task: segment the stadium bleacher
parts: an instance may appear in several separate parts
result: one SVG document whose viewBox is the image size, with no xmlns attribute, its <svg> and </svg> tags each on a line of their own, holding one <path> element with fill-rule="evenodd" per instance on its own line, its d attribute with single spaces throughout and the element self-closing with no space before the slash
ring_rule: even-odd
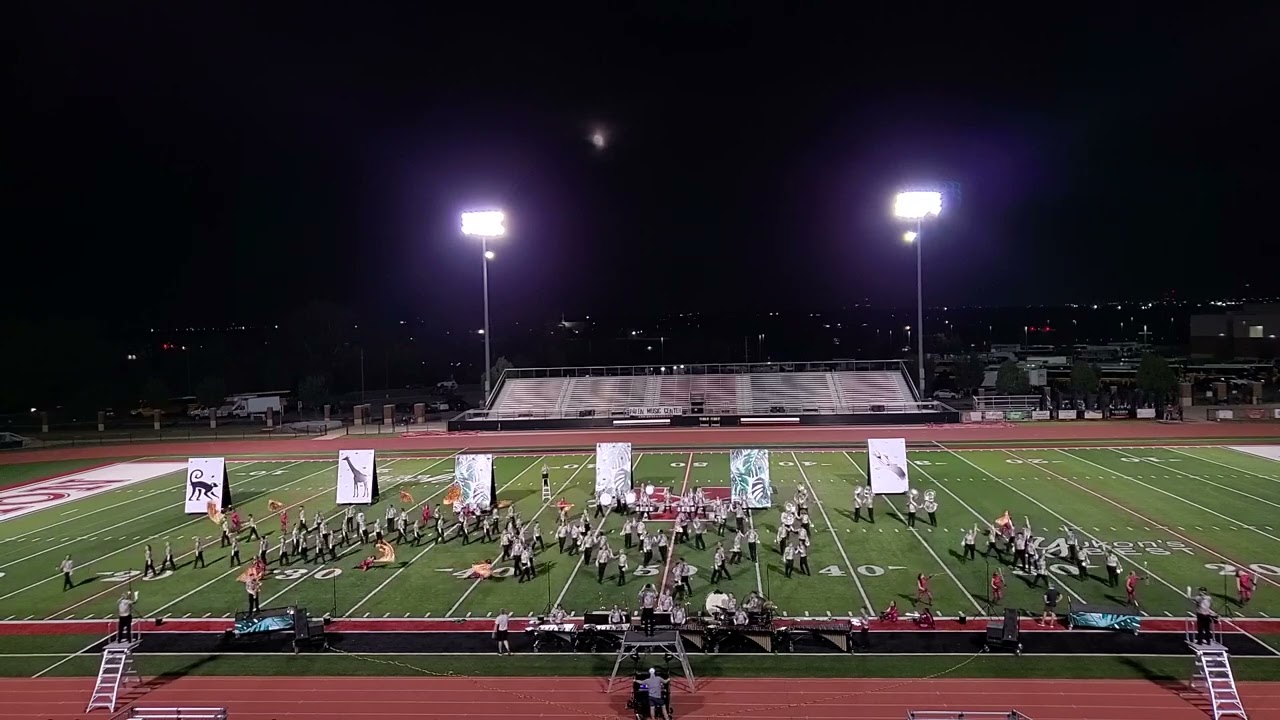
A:
<svg viewBox="0 0 1280 720">
<path fill-rule="evenodd" d="M 932 402 L 920 400 L 899 361 L 888 361 L 876 363 L 847 362 L 764 367 L 740 365 L 684 366 L 677 373 L 645 367 L 508 370 L 499 381 L 491 409 L 484 415 L 503 419 L 546 418 L 618 417 L 633 414 L 636 408 L 665 408 L 677 414 L 688 413 L 699 397 L 705 415 L 852 414 L 876 412 L 930 412 L 937 408 Z"/>
</svg>

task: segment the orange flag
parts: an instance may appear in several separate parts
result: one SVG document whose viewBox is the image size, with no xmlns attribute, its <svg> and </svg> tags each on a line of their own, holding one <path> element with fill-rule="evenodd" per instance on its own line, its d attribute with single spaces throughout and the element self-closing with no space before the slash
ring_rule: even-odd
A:
<svg viewBox="0 0 1280 720">
<path fill-rule="evenodd" d="M 269 500 L 268 505 L 269 511 L 273 512 L 277 512 L 283 509 L 285 506 L 284 504 L 278 501 L 274 500 Z"/>
<path fill-rule="evenodd" d="M 454 484 L 447 491 L 443 501 L 445 505 L 452 505 L 460 500 L 462 496 L 461 486 Z"/>
<path fill-rule="evenodd" d="M 395 547 L 384 540 L 377 543 L 376 548 L 379 552 L 379 558 L 374 562 L 384 563 L 395 562 L 396 556 Z"/>
<path fill-rule="evenodd" d="M 400 492 L 400 502 L 406 504 L 410 504 L 411 506 L 415 502 L 413 497 L 408 490 L 403 490 L 403 488 Z"/>
<path fill-rule="evenodd" d="M 216 503 L 212 502 L 207 502 L 207 511 L 209 519 L 215 524 L 220 524 L 223 519 L 223 515 L 218 508 Z"/>
</svg>

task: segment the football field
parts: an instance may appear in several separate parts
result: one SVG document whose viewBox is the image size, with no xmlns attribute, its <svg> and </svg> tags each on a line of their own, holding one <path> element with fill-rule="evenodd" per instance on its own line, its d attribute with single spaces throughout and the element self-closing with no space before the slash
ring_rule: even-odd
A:
<svg viewBox="0 0 1280 720">
<path fill-rule="evenodd" d="M 781 508 L 757 511 L 752 519 L 762 538 L 758 563 L 745 557 L 716 588 L 741 596 L 752 589 L 765 593 L 787 617 L 849 616 L 866 607 L 876 613 L 893 601 L 910 611 L 917 572 L 932 575 L 933 611 L 941 616 L 986 614 L 989 575 L 1000 567 L 1008 581 L 1002 607 L 1039 611 L 1042 591 L 997 558 L 980 555 L 965 562 L 960 539 L 976 523 L 982 527 L 1007 511 L 1020 523 L 1027 516 L 1050 554 L 1055 582 L 1074 602 L 1122 602 L 1124 590 L 1107 585 L 1101 543 L 1118 552 L 1124 574 L 1135 568 L 1143 577 L 1138 594 L 1143 614 L 1163 618 L 1186 616 L 1186 589 L 1207 586 L 1223 609 L 1247 618 L 1280 618 L 1280 465 L 1273 448 L 1180 447 L 954 450 L 935 446 L 909 451 L 912 486 L 935 491 L 940 507 L 935 528 L 922 513 L 914 530 L 901 519 L 904 497 L 878 497 L 874 522 L 855 522 L 851 509 L 854 486 L 867 483 L 865 451 L 771 451 L 770 459 L 776 506 L 791 498 L 798 485 L 811 489 L 812 574 L 786 578 L 774 539 Z M 669 565 L 657 558 L 643 566 L 637 550 L 628 551 L 629 571 L 619 586 L 616 563 L 609 564 L 604 581 L 576 555 L 560 554 L 555 544 L 556 501 L 572 502 L 576 518 L 587 505 L 595 480 L 592 454 L 506 455 L 494 459 L 498 499 L 511 501 L 525 519 L 538 521 L 548 546 L 536 555 L 537 578 L 518 583 L 508 563 L 496 562 L 493 578 L 470 578 L 471 565 L 498 558 L 497 543 L 436 542 L 429 527 L 421 544 L 397 545 L 395 561 L 360 571 L 358 561 L 376 553 L 369 544 L 340 547 L 337 561 L 275 563 L 280 523 L 267 501 L 287 504 L 292 520 L 300 508 L 336 519 L 336 460 L 228 458 L 228 474 L 235 505 L 242 517 L 252 514 L 271 542 L 271 566 L 261 594 L 263 608 L 295 603 L 313 613 L 356 618 L 486 618 L 506 607 L 518 617 L 535 614 L 560 601 L 572 615 L 616 604 L 634 607 L 641 585 L 659 581 Z M 244 588 L 209 518 L 182 514 L 184 476 L 180 462 L 126 464 L 139 479 L 121 487 L 50 505 L 0 520 L 0 621 L 111 619 L 121 589 L 130 586 L 140 594 L 137 613 L 150 618 L 228 618 L 247 607 Z M 412 496 L 411 518 L 441 502 L 452 481 L 453 456 L 378 455 L 381 501 L 365 513 L 380 519 L 387 504 L 401 506 L 401 490 Z M 635 485 L 664 487 L 677 494 L 699 487 L 728 487 L 729 465 L 727 452 L 635 452 Z M 673 552 L 694 567 L 692 606 L 700 610 L 709 591 L 710 559 L 719 536 L 711 530 L 705 551 L 682 544 Z M 1081 579 L 1065 559 L 1064 527 L 1070 526 L 1091 554 L 1092 575 Z M 179 568 L 148 578 L 140 577 L 145 545 L 153 546 L 158 564 L 166 541 L 171 541 Z M 1236 605 L 1235 568 L 1248 568 L 1257 576 L 1257 595 L 1246 607 Z M 622 517 L 612 514 L 591 521 L 603 527 L 615 552 L 621 545 Z M 75 586 L 64 591 L 59 565 L 67 554 L 76 563 Z M 192 567 L 194 536 L 205 537 L 207 568 Z M 551 504 L 540 497 L 542 464 L 550 466 Z M 242 558 L 250 560 L 257 542 L 242 541 Z"/>
</svg>

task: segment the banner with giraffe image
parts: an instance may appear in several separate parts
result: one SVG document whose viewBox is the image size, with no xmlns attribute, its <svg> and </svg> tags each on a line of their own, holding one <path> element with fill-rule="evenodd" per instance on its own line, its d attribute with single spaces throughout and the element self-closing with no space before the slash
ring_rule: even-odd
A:
<svg viewBox="0 0 1280 720">
<path fill-rule="evenodd" d="M 371 504 L 377 501 L 379 494 L 374 449 L 366 450 L 339 450 L 336 496 L 336 503 L 340 505 L 363 504 Z"/>
<path fill-rule="evenodd" d="M 187 467 L 187 480 L 185 484 L 184 511 L 188 514 L 209 514 L 211 506 L 216 513 L 231 507 L 231 493 L 227 483 L 224 458 L 218 458 L 190 458 Z"/>
</svg>

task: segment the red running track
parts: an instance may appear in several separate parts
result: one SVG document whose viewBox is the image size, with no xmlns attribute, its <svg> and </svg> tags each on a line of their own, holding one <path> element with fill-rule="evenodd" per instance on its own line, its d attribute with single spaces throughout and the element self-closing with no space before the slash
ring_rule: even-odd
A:
<svg viewBox="0 0 1280 720">
<path fill-rule="evenodd" d="M 696 695 L 688 693 L 680 680 L 674 692 L 673 709 L 681 720 L 740 717 L 752 720 L 816 719 L 903 720 L 909 710 L 1019 711 L 1036 720 L 1205 720 L 1205 703 L 1197 697 L 1182 695 L 1182 687 L 1142 681 L 1072 680 L 716 679 L 700 681 Z M 152 681 L 126 698 L 135 707 L 226 707 L 231 720 L 350 720 L 354 717 L 445 719 L 449 718 L 577 720 L 584 718 L 627 718 L 627 689 L 619 684 L 611 694 L 604 694 L 604 681 L 596 678 L 214 677 L 188 677 Z M 94 680 L 88 678 L 0 679 L 0 720 L 60 720 L 64 718 L 110 717 L 106 711 L 83 712 Z M 1257 720 L 1280 717 L 1280 682 L 1241 684 L 1242 696 L 1249 715 Z"/>
<path fill-rule="evenodd" d="M 1065 423 L 990 425 L 968 424 L 893 426 L 812 426 L 777 428 L 660 428 L 617 430 L 609 429 L 493 432 L 427 433 L 403 435 L 351 435 L 330 440 L 169 441 L 111 444 L 0 452 L 0 464 L 113 457 L 232 455 L 284 453 L 311 453 L 328 458 L 339 449 L 374 449 L 386 451 L 455 450 L 464 447 L 473 450 L 543 449 L 585 449 L 600 441 L 630 442 L 642 449 L 664 447 L 684 449 L 712 446 L 740 446 L 780 444 L 847 445 L 863 444 L 870 437 L 903 437 L 910 442 L 1022 442 L 1040 440 L 1077 441 L 1134 439 L 1175 442 L 1179 439 L 1280 437 L 1280 423 L 1212 423 L 1208 422 L 1166 423 L 1133 420 L 1129 421 L 1080 421 Z"/>
</svg>

